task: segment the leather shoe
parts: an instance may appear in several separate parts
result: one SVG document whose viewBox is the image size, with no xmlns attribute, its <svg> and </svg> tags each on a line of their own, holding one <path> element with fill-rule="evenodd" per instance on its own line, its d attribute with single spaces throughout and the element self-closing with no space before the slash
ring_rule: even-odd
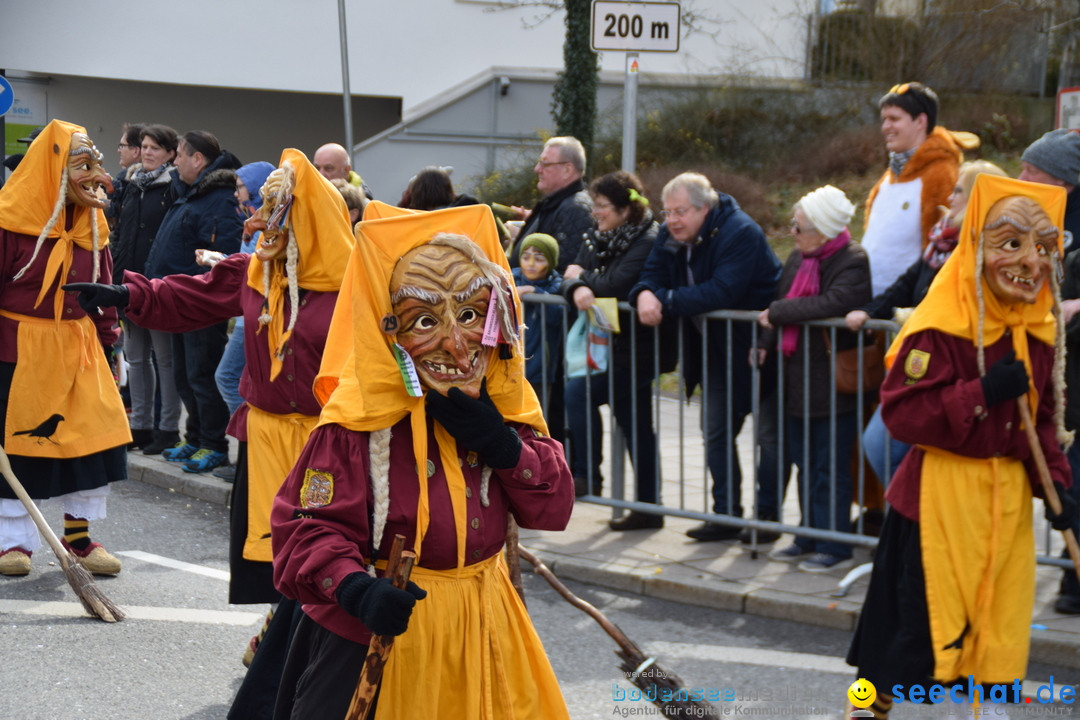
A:
<svg viewBox="0 0 1080 720">
<path fill-rule="evenodd" d="M 27 551 L 20 547 L 14 547 L 6 551 L 0 553 L 0 575 L 9 576 L 24 576 L 29 574 L 31 570 L 31 552 Z"/>
<path fill-rule="evenodd" d="M 61 544 L 76 557 L 79 563 L 94 575 L 106 575 L 113 576 L 119 574 L 122 568 L 121 561 L 106 550 L 100 543 L 92 542 L 83 550 L 76 550 L 69 545 L 65 539 L 61 538 Z"/>
<path fill-rule="evenodd" d="M 740 533 L 740 528 L 715 523 L 707 522 L 687 531 L 687 536 L 694 540 L 701 542 L 720 541 L 734 540 L 738 538 Z"/>
<path fill-rule="evenodd" d="M 1080 615 L 1080 596 L 1061 594 L 1056 600 L 1054 606 L 1055 611 L 1062 614 L 1073 615 Z"/>
<path fill-rule="evenodd" d="M 610 521 L 609 528 L 614 531 L 623 531 L 643 529 L 653 529 L 662 528 L 664 524 L 663 516 L 633 511 L 619 519 Z"/>
</svg>

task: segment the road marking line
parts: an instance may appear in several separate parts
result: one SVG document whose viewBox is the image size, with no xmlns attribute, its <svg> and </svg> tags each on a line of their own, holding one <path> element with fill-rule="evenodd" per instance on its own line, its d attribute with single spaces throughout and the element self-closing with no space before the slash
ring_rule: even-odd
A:
<svg viewBox="0 0 1080 720">
<path fill-rule="evenodd" d="M 803 653 L 759 649 L 742 647 L 707 645 L 658 641 L 647 644 L 650 655 L 698 659 L 722 662 L 819 671 L 854 676 L 855 670 L 840 658 Z"/>
<path fill-rule="evenodd" d="M 230 572 L 185 562 L 154 554 L 135 550 L 133 551 L 119 551 L 115 554 L 154 564 L 221 580 L 228 581 L 230 577 Z"/>
<path fill-rule="evenodd" d="M 250 626 L 261 622 L 266 614 L 237 611 L 223 611 L 202 609 L 137 606 L 121 606 L 127 618 L 135 620 L 168 621 L 213 625 Z M 89 617 L 80 603 L 53 601 L 0 600 L 0 613 L 15 613 L 33 615 L 46 615 L 66 617 Z"/>
</svg>

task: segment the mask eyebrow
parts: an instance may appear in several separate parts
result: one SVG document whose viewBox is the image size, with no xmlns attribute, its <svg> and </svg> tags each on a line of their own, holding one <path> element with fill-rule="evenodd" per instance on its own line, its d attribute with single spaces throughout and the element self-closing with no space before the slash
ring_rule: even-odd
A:
<svg viewBox="0 0 1080 720">
<path fill-rule="evenodd" d="M 406 298 L 413 298 L 434 305 L 439 303 L 442 298 L 435 293 L 416 286 L 404 285 L 391 295 L 391 303 L 395 305 Z"/>
<path fill-rule="evenodd" d="M 1059 236 L 1060 232 L 1058 228 L 1054 226 L 1050 226 L 1050 227 L 1037 230 L 1036 232 L 1037 236 L 1042 237 L 1054 237 Z"/>
<path fill-rule="evenodd" d="M 478 276 L 472 280 L 467 288 L 453 296 L 455 301 L 460 303 L 466 301 L 481 289 L 485 287 L 492 287 L 491 281 L 483 276 Z"/>
<path fill-rule="evenodd" d="M 984 230 L 994 230 L 1008 223 L 1019 232 L 1029 232 L 1033 227 L 1025 225 L 1018 220 L 1007 214 L 1003 214 L 996 220 L 984 226 Z"/>
</svg>

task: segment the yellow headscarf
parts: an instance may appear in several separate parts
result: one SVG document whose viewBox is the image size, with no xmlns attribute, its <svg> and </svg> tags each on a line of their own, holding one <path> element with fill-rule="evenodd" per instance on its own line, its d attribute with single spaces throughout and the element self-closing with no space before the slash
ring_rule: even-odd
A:
<svg viewBox="0 0 1080 720">
<path fill-rule="evenodd" d="M 926 329 L 934 329 L 978 344 L 978 308 L 975 289 L 977 248 L 987 213 L 997 201 L 1010 196 L 1022 196 L 1032 199 L 1043 208 L 1059 231 L 1057 242 L 1059 261 L 1062 256 L 1062 229 L 1066 200 L 1065 188 L 981 174 L 976 179 L 965 214 L 956 249 L 938 273 L 925 297 L 916 308 L 892 344 L 886 356 L 887 366 L 891 367 L 904 339 L 908 336 Z M 999 340 L 1007 329 L 1011 329 L 1016 358 L 1023 361 L 1030 377 L 1032 370 L 1027 343 L 1027 333 L 1050 345 L 1054 345 L 1056 326 L 1053 292 L 1049 282 L 1045 283 L 1034 304 L 1003 305 L 991 291 L 983 278 L 982 294 L 985 310 L 982 341 L 988 346 Z M 1029 393 L 1033 413 L 1037 402 L 1037 395 L 1033 389 Z"/>
<path fill-rule="evenodd" d="M 410 414 L 418 484 L 420 489 L 415 550 L 419 550 L 429 519 L 426 467 L 427 445 L 425 398 L 409 396 L 391 348 L 397 336 L 383 332 L 383 319 L 393 313 L 389 289 L 393 269 L 402 256 L 441 233 L 454 233 L 468 237 L 511 276 L 490 208 L 482 204 L 427 212 L 411 211 L 372 201 L 366 208 L 363 221 L 356 228 L 357 240 L 331 324 L 326 350 L 314 390 L 325 405 L 318 424 L 338 424 L 355 431 L 373 431 L 388 428 Z M 496 349 L 486 374 L 488 393 L 506 420 L 527 424 L 547 435 L 540 404 L 524 374 L 523 348 L 519 334 L 509 359 L 500 359 Z M 437 424 L 436 437 L 452 497 L 464 491 L 464 479 L 457 459 L 456 440 Z M 517 309 L 521 306 L 512 283 L 507 284 Z M 464 531 L 463 518 L 455 518 L 460 536 Z M 464 544 L 459 537 L 459 564 L 463 558 Z M 520 326 L 520 316 L 514 320 Z"/>
<path fill-rule="evenodd" d="M 289 232 L 298 249 L 297 284 L 299 288 L 320 292 L 339 291 L 354 244 L 347 208 L 338 190 L 316 170 L 301 151 L 289 148 L 282 152 L 279 168 L 287 163 L 292 167 L 295 177 L 293 200 L 288 217 Z M 272 318 L 269 325 L 269 344 L 271 360 L 270 381 L 274 380 L 281 371 L 283 354 L 292 332 L 284 329 L 284 298 L 288 288 L 285 256 L 265 263 L 252 256 L 248 269 L 248 285 L 260 293 L 265 293 L 265 266 L 269 265 L 271 275 L 267 300 L 267 312 Z M 292 313 L 299 312 L 294 306 Z"/>
<path fill-rule="evenodd" d="M 15 171 L 0 191 L 0 228 L 29 236 L 40 236 L 53 214 L 61 192 L 67 192 L 62 182 L 68 162 L 72 135 L 78 133 L 87 134 L 84 127 L 54 119 L 41 132 L 29 148 Z M 108 244 L 106 219 L 102 209 L 65 204 L 47 237 L 58 239 L 48 257 L 43 283 L 34 306 L 40 305 L 47 291 L 58 279 L 68 277 L 73 257 L 73 244 L 87 251 L 93 251 L 93 224 L 95 220 L 99 229 L 99 250 Z M 57 289 L 54 299 L 54 317 L 62 316 L 63 291 Z M 67 229 L 69 211 L 72 215 L 71 229 Z"/>
</svg>

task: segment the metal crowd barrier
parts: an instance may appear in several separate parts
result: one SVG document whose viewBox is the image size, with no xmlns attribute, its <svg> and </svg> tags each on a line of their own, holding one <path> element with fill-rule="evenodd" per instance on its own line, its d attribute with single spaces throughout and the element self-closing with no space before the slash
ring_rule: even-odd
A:
<svg viewBox="0 0 1080 720">
<path fill-rule="evenodd" d="M 729 513 L 712 513 L 712 486 L 702 425 L 708 409 L 708 384 L 724 382 L 724 398 L 731 397 L 733 362 L 749 363 L 748 357 L 709 358 L 709 333 L 724 332 L 729 348 L 736 325 L 749 325 L 751 347 L 756 347 L 763 328 L 757 324 L 759 311 L 723 310 L 703 314 L 700 332 L 687 318 L 677 325 L 677 370 L 659 379 L 661 335 L 655 328 L 651 333 L 652 367 L 631 366 L 631 405 L 635 406 L 638 372 L 650 372 L 653 378 L 651 412 L 658 456 L 657 504 L 637 502 L 633 483 L 626 483 L 626 444 L 611 412 L 606 413 L 604 493 L 586 495 L 578 500 L 611 507 L 614 517 L 631 510 L 755 530 L 797 534 L 818 540 L 835 541 L 857 546 L 875 547 L 878 538 L 866 533 L 863 513 L 869 484 L 874 482 L 863 456 L 863 430 L 876 404 L 876 392 L 859 390 L 856 396 L 856 429 L 852 457 L 836 457 L 836 381 L 834 365 L 829 372 L 830 502 L 836 495 L 836 471 L 842 462 L 852 467 L 853 496 L 850 513 L 859 513 L 850 533 L 838 531 L 835 513 L 830 513 L 829 530 L 802 526 L 800 503 L 786 501 L 792 491 L 809 498 L 809 478 L 800 476 L 783 452 L 777 453 L 775 471 L 782 515 L 775 521 L 758 518 L 761 431 L 768 412 L 776 414 L 778 448 L 785 448 L 784 365 L 791 362 L 802 363 L 804 388 L 810 384 L 810 368 L 805 356 L 811 331 L 828 333 L 832 347 L 836 347 L 836 330 L 847 329 L 842 318 L 819 319 L 799 324 L 800 341 L 794 357 L 785 358 L 779 347 L 781 333 L 777 333 L 774 399 L 760 397 L 764 372 L 758 366 L 751 366 L 751 409 L 737 437 L 735 458 L 730 453 L 723 477 L 714 480 L 726 484 Z M 688 332 L 701 333 L 703 377 L 701 385 L 690 400 L 685 400 L 684 362 Z M 576 311 L 559 295 L 531 294 L 522 297 L 524 304 L 542 303 L 548 312 L 559 312 L 564 339 Z M 744 517 L 731 514 L 732 463 L 741 460 Z M 1055 556 L 1057 541 L 1048 528 L 1039 542 L 1038 562 L 1067 567 L 1067 561 Z M 542 378 L 545 386 L 559 377 L 565 381 L 563 358 L 545 359 Z M 868 320 L 863 329 L 885 333 L 887 348 L 900 326 L 892 321 Z M 592 457 L 592 414 L 586 413 L 586 448 L 573 448 L 567 432 L 567 455 L 582 451 Z M 635 309 L 620 301 L 620 320 L 624 330 L 637 321 Z M 732 440 L 733 407 L 726 401 L 726 443 Z M 631 356 L 638 357 L 637 333 L 623 334 L 629 339 Z M 808 428 L 803 422 L 804 467 L 808 466 Z M 557 422 L 548 415 L 550 398 L 540 397 L 550 427 Z M 616 378 L 608 372 L 608 398 L 614 397 Z M 543 322 L 538 330 L 546 347 L 548 330 Z M 586 383 L 586 407 L 592 407 L 590 383 Z M 809 393 L 805 393 L 803 416 L 809 415 Z M 752 533 L 751 550 L 759 549 L 756 533 Z M 862 350 L 866 333 L 858 333 L 858 347 Z M 885 437 L 885 468 L 891 466 Z M 588 480 L 591 488 L 593 462 L 589 462 Z M 566 411 L 560 421 L 569 427 Z M 785 476 L 788 494 L 782 493 Z M 556 390 L 562 392 L 562 383 L 555 383 Z M 637 466 L 636 451 L 630 463 Z M 859 380 L 863 370 L 860 357 Z M 879 479 L 887 485 L 889 477 Z"/>
</svg>

